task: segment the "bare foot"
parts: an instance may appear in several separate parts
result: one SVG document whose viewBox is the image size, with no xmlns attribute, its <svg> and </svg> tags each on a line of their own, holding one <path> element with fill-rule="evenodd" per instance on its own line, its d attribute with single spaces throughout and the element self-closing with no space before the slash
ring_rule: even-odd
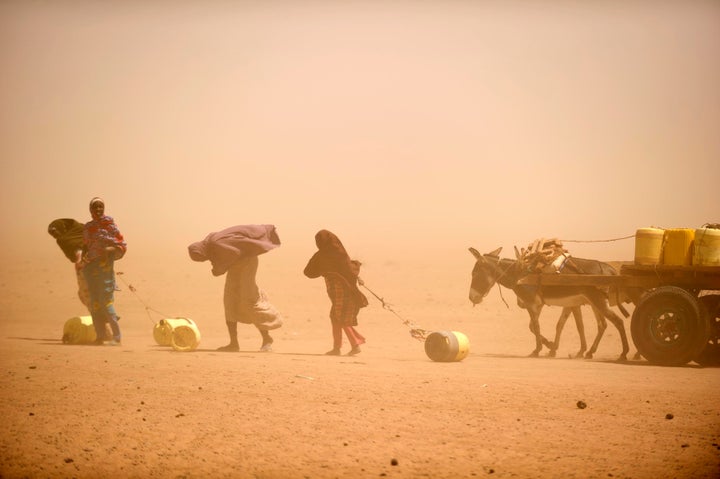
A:
<svg viewBox="0 0 720 479">
<path fill-rule="evenodd" d="M 238 352 L 239 350 L 239 346 L 240 345 L 231 343 L 227 345 L 222 347 L 217 348 L 217 351 L 224 352 Z"/>
</svg>

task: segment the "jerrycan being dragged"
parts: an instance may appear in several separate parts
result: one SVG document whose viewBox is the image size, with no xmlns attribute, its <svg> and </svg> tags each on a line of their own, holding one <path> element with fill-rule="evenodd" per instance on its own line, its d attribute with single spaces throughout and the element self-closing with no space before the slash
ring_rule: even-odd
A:
<svg viewBox="0 0 720 479">
<path fill-rule="evenodd" d="M 171 346 L 174 350 L 181 351 L 191 351 L 196 349 L 200 342 L 201 336 L 198 328 L 194 321 L 188 318 L 165 318 L 156 323 L 153 329 L 153 336 L 158 345 L 165 346 Z"/>
<path fill-rule="evenodd" d="M 438 331 L 428 335 L 425 341 L 425 352 L 430 359 L 437 362 L 455 362 L 460 361 L 468 355 L 469 351 L 469 340 L 464 334 L 456 331 Z"/>
<path fill-rule="evenodd" d="M 96 335 L 91 316 L 77 316 L 67 320 L 64 325 L 63 330 L 62 342 L 65 344 L 92 344 L 96 339 Z"/>
</svg>

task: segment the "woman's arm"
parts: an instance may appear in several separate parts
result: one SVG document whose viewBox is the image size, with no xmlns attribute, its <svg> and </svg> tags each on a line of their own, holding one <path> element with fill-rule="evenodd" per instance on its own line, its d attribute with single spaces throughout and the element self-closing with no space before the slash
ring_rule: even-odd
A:
<svg viewBox="0 0 720 479">
<path fill-rule="evenodd" d="M 123 248 L 116 246 L 108 246 L 105 248 L 105 252 L 108 259 L 115 260 L 121 259 L 124 255 L 125 251 Z"/>
</svg>

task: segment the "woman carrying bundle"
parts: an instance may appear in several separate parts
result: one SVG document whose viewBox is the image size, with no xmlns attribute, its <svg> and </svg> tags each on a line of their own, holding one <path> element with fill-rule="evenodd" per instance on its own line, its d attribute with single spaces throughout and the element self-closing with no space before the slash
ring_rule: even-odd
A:
<svg viewBox="0 0 720 479">
<path fill-rule="evenodd" d="M 97 338 L 95 344 L 101 345 L 106 341 L 111 345 L 121 345 L 121 334 L 118 322 L 118 317 L 114 307 L 115 276 L 114 267 L 114 262 L 123 257 L 127 249 L 126 243 L 112 217 L 105 215 L 105 203 L 101 198 L 95 197 L 90 202 L 89 207 L 92 219 L 84 225 L 83 234 L 83 256 L 76 264 L 76 268 L 83 273 L 88 285 L 90 300 L 90 311 Z M 112 337 L 106 337 L 106 323 L 108 323 L 112 332 Z"/>
<path fill-rule="evenodd" d="M 227 273 L 224 290 L 224 307 L 226 324 L 231 342 L 217 351 L 236 352 L 240 350 L 237 335 L 237 323 L 252 324 L 258 329 L 262 337 L 261 351 L 267 352 L 272 351 L 273 339 L 268 332 L 282 326 L 281 314 L 268 301 L 266 294 L 256 284 L 256 275 L 258 267 L 258 256 L 281 245 L 274 225 L 238 225 L 216 232 L 211 233 L 202 241 L 196 242 L 187 247 L 191 259 L 200 262 L 209 260 L 212 265 L 212 274 L 217 277 Z"/>
</svg>

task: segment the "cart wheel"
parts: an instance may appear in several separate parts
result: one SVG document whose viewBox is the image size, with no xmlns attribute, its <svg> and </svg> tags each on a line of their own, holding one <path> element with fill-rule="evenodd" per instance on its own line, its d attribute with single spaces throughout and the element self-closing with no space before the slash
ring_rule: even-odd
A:
<svg viewBox="0 0 720 479">
<path fill-rule="evenodd" d="M 705 295 L 698 299 L 707 311 L 710 324 L 710 332 L 708 341 L 705 347 L 695 359 L 695 362 L 703 366 L 720 366 L 720 295 Z"/>
<path fill-rule="evenodd" d="M 709 325 L 703 310 L 696 297 L 681 288 L 673 286 L 661 286 L 647 293 L 642 297 L 632 316 L 631 325 L 632 338 L 639 353 L 652 363 L 670 366 L 683 365 L 697 357 L 707 344 L 709 333 Z"/>
</svg>

